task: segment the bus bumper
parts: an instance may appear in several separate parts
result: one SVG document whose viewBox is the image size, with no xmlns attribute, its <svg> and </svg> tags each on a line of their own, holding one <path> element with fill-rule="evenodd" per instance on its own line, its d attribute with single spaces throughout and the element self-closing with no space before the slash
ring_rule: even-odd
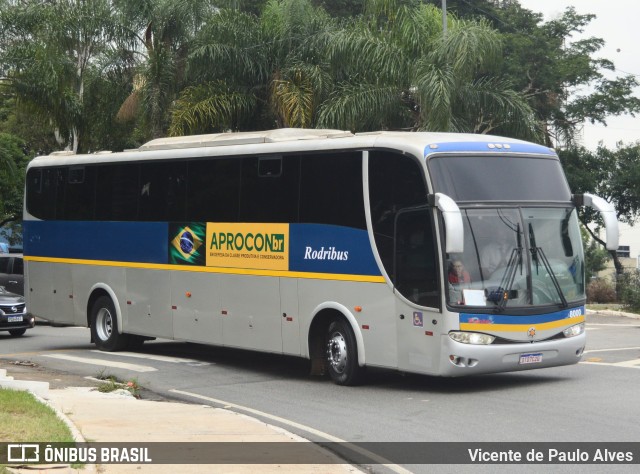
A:
<svg viewBox="0 0 640 474">
<path fill-rule="evenodd" d="M 584 333 L 575 337 L 530 343 L 497 344 L 493 345 L 474 345 L 455 342 L 447 335 L 441 336 L 441 375 L 451 377 L 525 370 L 575 364 L 580 361 L 586 344 L 586 337 Z"/>
</svg>

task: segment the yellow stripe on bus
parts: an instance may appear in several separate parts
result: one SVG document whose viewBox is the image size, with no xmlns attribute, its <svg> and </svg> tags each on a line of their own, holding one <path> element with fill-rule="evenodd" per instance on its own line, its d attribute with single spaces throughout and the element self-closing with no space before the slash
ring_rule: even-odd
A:
<svg viewBox="0 0 640 474">
<path fill-rule="evenodd" d="M 578 324 L 585 321 L 585 316 L 580 316 L 578 317 L 566 318 L 559 320 L 543 323 L 515 324 L 491 324 L 461 323 L 460 326 L 460 330 L 483 332 L 525 332 L 534 327 L 537 331 L 556 328 Z"/>
<path fill-rule="evenodd" d="M 35 262 L 62 264 L 119 267 L 155 270 L 188 271 L 192 272 L 225 274 L 295 278 L 331 280 L 361 282 L 384 283 L 386 279 L 382 276 L 304 272 L 248 269 L 179 265 L 127 262 L 95 260 L 44 257 L 30 256 L 24 256 L 24 260 Z"/>
</svg>

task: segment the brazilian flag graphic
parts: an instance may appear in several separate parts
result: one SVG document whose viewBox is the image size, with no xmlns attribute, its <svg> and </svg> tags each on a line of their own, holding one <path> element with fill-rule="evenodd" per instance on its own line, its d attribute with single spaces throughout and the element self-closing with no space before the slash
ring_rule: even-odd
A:
<svg viewBox="0 0 640 474">
<path fill-rule="evenodd" d="M 170 241 L 169 250 L 169 262 L 173 264 L 192 265 L 205 265 L 206 258 L 203 246 L 206 239 L 206 224 L 200 223 L 190 223 L 188 224 L 170 224 L 169 229 L 169 237 Z"/>
</svg>

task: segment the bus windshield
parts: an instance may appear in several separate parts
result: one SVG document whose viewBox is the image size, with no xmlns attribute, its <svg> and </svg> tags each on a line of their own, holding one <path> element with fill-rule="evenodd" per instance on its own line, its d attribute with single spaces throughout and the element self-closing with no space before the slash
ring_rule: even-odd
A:
<svg viewBox="0 0 640 474">
<path fill-rule="evenodd" d="M 584 300 L 584 260 L 577 217 L 575 208 L 503 208 L 481 209 L 462 209 L 465 232 L 465 249 L 463 254 L 447 254 L 448 276 L 448 303 L 453 306 L 466 306 L 485 307 L 491 311 L 499 312 L 507 308 L 556 305 L 563 307 Z"/>
<path fill-rule="evenodd" d="M 572 197 L 558 159 L 549 157 L 499 156 L 436 156 L 429 159 L 428 164 L 435 190 L 445 194 L 458 202 L 465 201 L 551 201 L 568 202 Z M 518 176 L 527 177 L 527 179 L 509 179 Z"/>
</svg>

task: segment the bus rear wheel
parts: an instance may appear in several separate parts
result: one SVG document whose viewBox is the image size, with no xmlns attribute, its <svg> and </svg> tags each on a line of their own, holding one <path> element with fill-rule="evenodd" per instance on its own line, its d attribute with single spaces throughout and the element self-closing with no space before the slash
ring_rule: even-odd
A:
<svg viewBox="0 0 640 474">
<path fill-rule="evenodd" d="M 334 382 L 339 385 L 355 385 L 359 383 L 363 373 L 363 369 L 358 364 L 358 358 L 357 345 L 354 333 L 349 324 L 344 319 L 336 319 L 328 326 L 326 345 L 328 364 L 328 372 Z"/>
<path fill-rule="evenodd" d="M 91 315 L 91 332 L 92 338 L 98 349 L 109 352 L 122 350 L 128 346 L 128 335 L 119 333 L 115 307 L 111 299 L 107 296 L 102 296 L 97 299 L 92 308 Z"/>
</svg>

